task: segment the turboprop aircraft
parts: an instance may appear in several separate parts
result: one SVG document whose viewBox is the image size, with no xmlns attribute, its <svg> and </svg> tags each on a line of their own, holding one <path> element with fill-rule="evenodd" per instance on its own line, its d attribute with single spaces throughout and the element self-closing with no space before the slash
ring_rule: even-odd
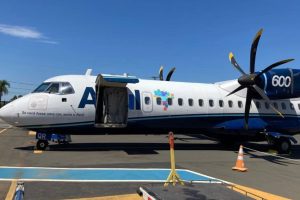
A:
<svg viewBox="0 0 300 200">
<path fill-rule="evenodd" d="M 210 84 L 181 82 L 170 81 L 175 68 L 170 71 L 166 80 L 163 80 L 163 67 L 159 72 L 159 80 L 143 80 L 126 74 L 120 75 L 99 74 L 98 76 L 92 76 L 89 69 L 85 75 L 68 75 L 54 77 L 46 80 L 31 93 L 12 102 L 1 108 L 0 113 L 1 118 L 12 125 L 37 132 L 37 149 L 44 149 L 48 144 L 47 137 L 53 133 L 61 135 L 116 134 L 165 134 L 171 131 L 184 134 L 203 134 L 224 141 L 244 140 L 253 141 L 267 140 L 271 144 L 276 146 L 280 152 L 288 152 L 291 147 L 291 142 L 297 143 L 293 136 L 300 132 L 299 116 L 300 112 L 300 69 L 273 69 L 294 59 L 289 59 L 277 62 L 259 72 L 255 72 L 255 60 L 257 47 L 262 33 L 262 28 L 256 35 L 251 47 L 250 60 L 250 70 L 248 75 L 238 64 L 231 52 L 229 56 L 230 62 L 242 75 L 239 79 Z"/>
</svg>

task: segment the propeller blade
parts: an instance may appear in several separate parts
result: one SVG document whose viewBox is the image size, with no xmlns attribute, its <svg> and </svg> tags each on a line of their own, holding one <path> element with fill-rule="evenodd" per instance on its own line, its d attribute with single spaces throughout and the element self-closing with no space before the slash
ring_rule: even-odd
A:
<svg viewBox="0 0 300 200">
<path fill-rule="evenodd" d="M 174 72 L 176 68 L 174 66 L 169 72 L 167 75 L 166 81 L 170 81 L 171 77 Z"/>
<path fill-rule="evenodd" d="M 161 66 L 159 70 L 159 78 L 162 82 L 163 80 L 163 66 Z"/>
<path fill-rule="evenodd" d="M 275 112 L 276 113 L 279 115 L 283 118 L 284 118 L 284 117 L 281 112 L 276 109 L 272 104 L 270 100 L 261 88 L 260 89 L 257 85 L 253 85 L 253 87 L 260 95 L 270 106 Z"/>
<path fill-rule="evenodd" d="M 227 97 L 247 87 L 245 86 L 241 86 L 243 85 L 240 86 L 231 92 L 227 95 L 225 96 Z"/>
<path fill-rule="evenodd" d="M 250 74 L 254 73 L 255 71 L 255 63 L 257 48 L 259 41 L 263 31 L 263 29 L 260 29 L 257 33 L 253 41 L 251 46 L 250 59 Z"/>
<path fill-rule="evenodd" d="M 295 59 L 287 59 L 285 60 L 279 61 L 275 63 L 274 63 L 263 70 L 259 73 L 258 73 L 256 77 L 258 77 L 264 73 L 265 73 L 274 68 L 280 65 L 293 61 Z"/>
<path fill-rule="evenodd" d="M 232 65 L 244 75 L 246 75 L 246 73 L 244 72 L 236 61 L 232 52 L 230 52 L 229 57 L 229 59 Z"/>
<path fill-rule="evenodd" d="M 253 93 L 250 87 L 249 89 L 248 87 L 247 92 L 246 100 L 245 109 L 245 128 L 248 129 L 248 122 L 250 109 L 251 103 L 253 97 Z"/>
</svg>

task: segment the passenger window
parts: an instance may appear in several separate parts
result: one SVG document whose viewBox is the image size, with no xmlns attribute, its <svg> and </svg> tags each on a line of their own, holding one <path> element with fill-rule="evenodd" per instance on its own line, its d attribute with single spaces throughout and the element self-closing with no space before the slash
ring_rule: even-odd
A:
<svg viewBox="0 0 300 200">
<path fill-rule="evenodd" d="M 219 106 L 222 107 L 224 106 L 224 104 L 223 100 L 219 100 Z"/>
<path fill-rule="evenodd" d="M 172 105 L 172 98 L 168 98 L 167 101 L 168 99 L 168 105 Z"/>
<path fill-rule="evenodd" d="M 273 105 L 276 109 L 278 109 L 278 105 L 277 102 L 274 102 Z"/>
<path fill-rule="evenodd" d="M 54 94 L 59 92 L 59 83 L 52 83 L 49 88 L 48 88 L 46 92 L 48 92 Z"/>
<path fill-rule="evenodd" d="M 282 109 L 285 110 L 286 110 L 286 105 L 283 101 L 281 104 Z"/>
<path fill-rule="evenodd" d="M 298 104 L 298 108 L 300 111 L 300 104 Z"/>
<path fill-rule="evenodd" d="M 238 107 L 241 108 L 243 107 L 243 105 L 242 101 L 238 101 Z"/>
<path fill-rule="evenodd" d="M 229 100 L 228 103 L 228 105 L 231 109 L 233 106 L 233 101 Z"/>
<path fill-rule="evenodd" d="M 204 103 L 203 100 L 204 99 L 199 99 L 198 102 L 200 107 L 202 107 Z"/>
<path fill-rule="evenodd" d="M 161 105 L 161 98 L 159 97 L 157 97 L 156 100 L 157 105 Z"/>
<path fill-rule="evenodd" d="M 184 99 L 180 98 L 178 100 L 178 105 L 181 106 L 183 105 L 183 100 Z"/>
<path fill-rule="evenodd" d="M 295 110 L 294 106 L 291 102 L 290 104 L 290 108 L 291 110 Z"/>
<path fill-rule="evenodd" d="M 145 97 L 145 99 L 144 100 L 146 105 L 149 105 L 150 103 L 150 97 Z"/>
<path fill-rule="evenodd" d="M 260 109 L 260 102 L 255 102 L 257 109 Z"/>
<path fill-rule="evenodd" d="M 214 102 L 211 98 L 209 101 L 209 106 L 212 107 L 214 106 Z"/>
<path fill-rule="evenodd" d="M 265 102 L 265 108 L 268 109 L 269 109 L 269 103 L 267 102 Z"/>
<path fill-rule="evenodd" d="M 188 99 L 189 106 L 193 106 L 193 99 Z"/>
<path fill-rule="evenodd" d="M 60 93 L 64 95 L 68 94 L 72 94 L 75 93 L 73 88 L 70 83 L 66 82 L 62 82 L 61 85 L 61 92 Z"/>
</svg>

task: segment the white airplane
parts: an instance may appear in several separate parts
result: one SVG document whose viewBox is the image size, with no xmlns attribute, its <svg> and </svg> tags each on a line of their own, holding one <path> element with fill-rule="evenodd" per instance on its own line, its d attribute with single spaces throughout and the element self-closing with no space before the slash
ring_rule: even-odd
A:
<svg viewBox="0 0 300 200">
<path fill-rule="evenodd" d="M 9 124 L 37 132 L 37 149 L 45 149 L 52 134 L 66 135 L 111 134 L 165 134 L 171 131 L 184 134 L 202 134 L 219 139 L 222 141 L 247 140 L 251 141 L 266 140 L 277 147 L 279 151 L 284 153 L 290 151 L 291 142 L 297 143 L 293 136 L 300 132 L 299 116 L 300 109 L 300 69 L 272 69 L 275 67 L 293 60 L 293 59 L 284 60 L 273 64 L 260 72 L 255 72 L 255 59 L 257 46 L 263 30 L 260 30 L 255 37 L 251 48 L 250 61 L 250 74 L 245 73 L 237 63 L 231 52 L 229 56 L 231 63 L 243 74 L 239 79 L 211 84 L 179 82 L 169 81 L 175 69 L 170 70 L 166 81 L 163 81 L 163 68 L 160 69 L 160 80 L 145 80 L 126 75 L 111 75 L 101 74 L 92 77 L 90 69 L 85 75 L 69 75 L 53 77 L 45 81 L 31 93 L 8 104 L 0 109 L 0 117 Z"/>
</svg>

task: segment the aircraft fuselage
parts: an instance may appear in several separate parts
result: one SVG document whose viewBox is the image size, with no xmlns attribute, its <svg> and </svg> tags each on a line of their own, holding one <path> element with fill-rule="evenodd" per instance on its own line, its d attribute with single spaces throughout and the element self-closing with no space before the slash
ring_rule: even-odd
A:
<svg viewBox="0 0 300 200">
<path fill-rule="evenodd" d="M 164 134 L 169 131 L 173 131 L 177 133 L 194 134 L 205 134 L 213 137 L 217 137 L 221 135 L 238 135 L 242 138 L 262 139 L 265 137 L 259 133 L 265 130 L 278 132 L 290 135 L 297 134 L 300 130 L 298 115 L 300 111 L 298 106 L 300 102 L 299 98 L 283 99 L 278 99 L 272 101 L 284 115 L 284 118 L 278 117 L 270 108 L 266 106 L 263 100 L 257 99 L 253 102 L 250 110 L 249 127 L 247 131 L 244 127 L 244 115 L 245 95 L 243 91 L 237 94 L 227 97 L 228 91 L 238 86 L 237 80 L 213 84 L 193 83 L 146 80 L 139 79 L 139 82 L 134 84 L 129 83 L 126 85 L 128 102 L 127 106 L 128 112 L 125 127 L 118 128 L 106 127 L 99 128 L 95 127 L 96 92 L 95 88 L 96 76 L 70 76 L 59 76 L 46 80 L 45 83 L 59 83 L 60 88 L 69 83 L 73 88 L 73 92 L 60 93 L 60 91 L 54 92 L 34 92 L 16 100 L 3 107 L 0 111 L 0 117 L 12 125 L 44 133 L 73 134 L 80 134 L 84 135 L 93 134 Z M 108 107 L 121 106 L 116 103 L 107 105 Z"/>
</svg>

